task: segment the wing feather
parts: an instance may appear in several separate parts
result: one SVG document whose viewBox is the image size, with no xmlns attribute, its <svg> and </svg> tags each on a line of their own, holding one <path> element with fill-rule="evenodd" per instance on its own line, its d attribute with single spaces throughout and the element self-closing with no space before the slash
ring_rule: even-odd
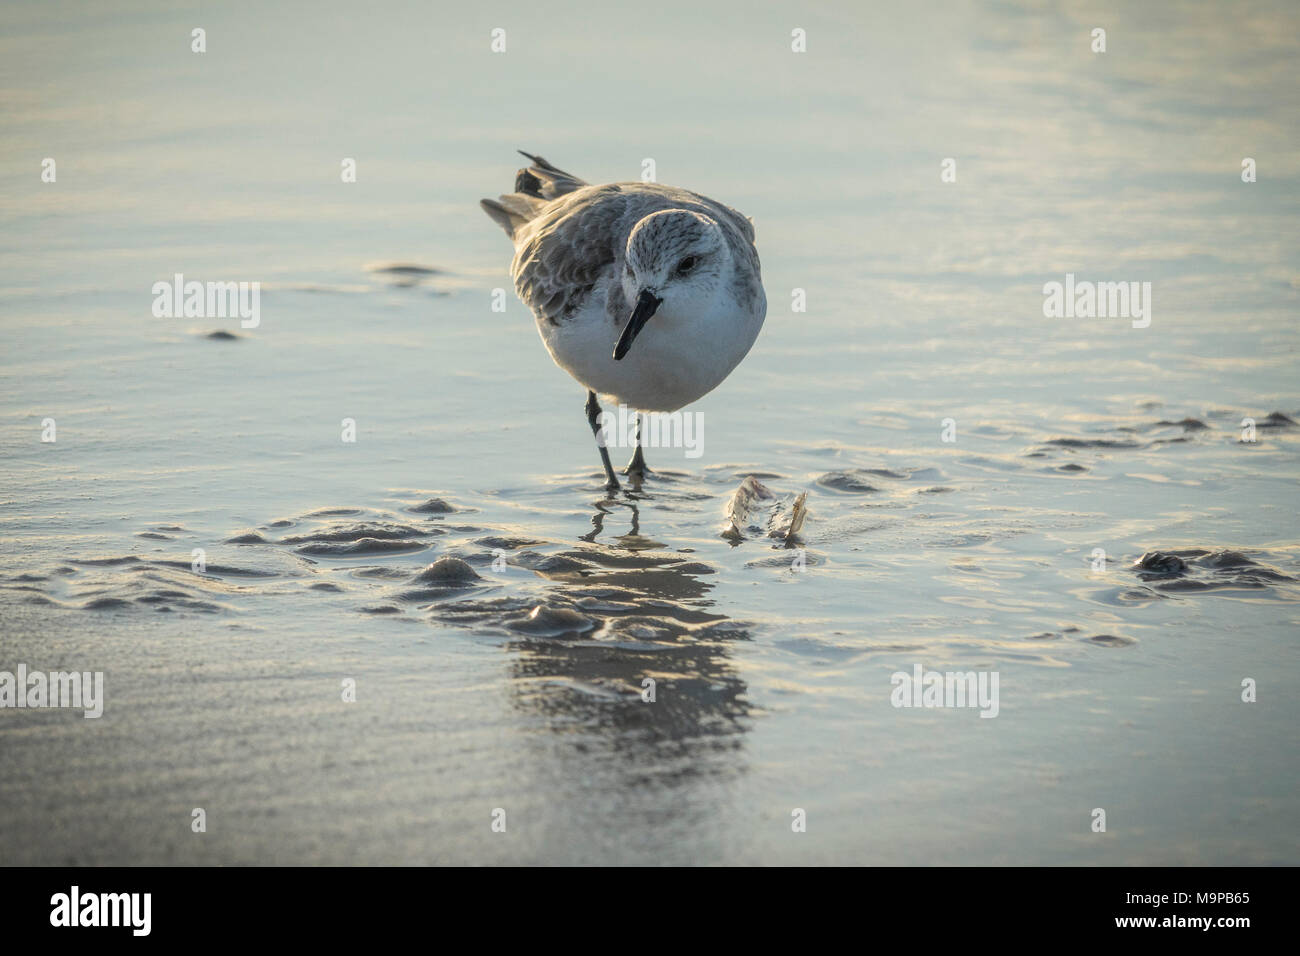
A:
<svg viewBox="0 0 1300 956">
<path fill-rule="evenodd" d="M 512 271 L 518 296 L 539 319 L 558 324 L 583 306 L 592 294 L 603 295 L 612 317 L 625 317 L 630 305 L 624 301 L 621 284 L 617 280 L 624 260 L 627 238 L 638 220 L 660 210 L 682 208 L 702 213 L 717 221 L 737 258 L 759 266 L 752 224 L 747 218 L 731 208 L 690 191 L 652 183 L 621 183 L 577 188 L 544 205 L 535 217 L 515 230 L 514 236 L 517 246 Z M 563 177 L 568 175 L 545 164 L 553 172 Z M 532 156 L 539 169 L 545 161 Z"/>
</svg>

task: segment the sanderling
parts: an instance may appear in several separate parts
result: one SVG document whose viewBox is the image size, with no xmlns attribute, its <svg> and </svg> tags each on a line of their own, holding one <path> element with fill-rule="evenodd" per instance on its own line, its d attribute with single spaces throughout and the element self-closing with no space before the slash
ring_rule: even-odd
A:
<svg viewBox="0 0 1300 956">
<path fill-rule="evenodd" d="M 554 361 L 588 390 L 585 413 L 598 443 L 609 491 L 619 488 L 600 429 L 598 394 L 637 410 L 637 449 L 624 472 L 638 482 L 647 474 L 641 442 L 641 412 L 672 412 L 700 398 L 721 383 L 748 353 L 764 322 L 766 307 L 752 225 L 743 214 L 695 192 L 654 183 L 634 182 L 590 185 L 537 156 L 523 153 L 533 165 L 517 172 L 514 193 L 480 203 L 516 244 L 511 272 L 519 298 L 533 311 L 541 337 Z"/>
</svg>

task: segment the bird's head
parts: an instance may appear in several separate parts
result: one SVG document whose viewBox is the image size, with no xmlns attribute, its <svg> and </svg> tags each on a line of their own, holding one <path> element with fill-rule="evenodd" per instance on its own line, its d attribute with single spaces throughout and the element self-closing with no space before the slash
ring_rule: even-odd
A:
<svg viewBox="0 0 1300 956">
<path fill-rule="evenodd" d="M 707 216 L 685 209 L 669 209 L 643 217 L 632 230 L 628 238 L 621 284 L 627 301 L 632 303 L 632 311 L 614 351 L 614 359 L 621 360 L 652 317 L 656 325 L 670 328 L 682 319 L 707 313 L 732 268 L 730 249 L 717 222 Z"/>
</svg>

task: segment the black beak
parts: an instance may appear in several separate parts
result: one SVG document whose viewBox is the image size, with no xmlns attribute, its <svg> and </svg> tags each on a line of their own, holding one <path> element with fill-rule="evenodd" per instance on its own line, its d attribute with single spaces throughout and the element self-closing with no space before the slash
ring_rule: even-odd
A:
<svg viewBox="0 0 1300 956">
<path fill-rule="evenodd" d="M 616 361 L 624 358 L 635 339 L 647 322 L 653 315 L 663 300 L 655 295 L 649 290 L 642 290 L 638 298 L 635 307 L 627 323 L 624 328 L 612 356 Z"/>
</svg>

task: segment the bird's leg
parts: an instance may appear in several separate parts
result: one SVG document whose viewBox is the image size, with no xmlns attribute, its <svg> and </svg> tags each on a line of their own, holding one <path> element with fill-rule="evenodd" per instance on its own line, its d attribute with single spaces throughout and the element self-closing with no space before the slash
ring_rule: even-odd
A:
<svg viewBox="0 0 1300 956">
<path fill-rule="evenodd" d="M 589 390 L 585 408 L 588 421 L 598 445 L 607 479 L 606 486 L 607 491 L 619 491 L 620 485 L 614 473 L 601 431 L 599 423 L 599 418 L 601 411 L 595 392 Z"/>
<path fill-rule="evenodd" d="M 633 456 L 624 470 L 624 474 L 640 482 L 650 473 L 644 459 L 642 441 L 642 430 L 643 414 L 638 411 L 636 423 L 636 444 Z"/>
</svg>

